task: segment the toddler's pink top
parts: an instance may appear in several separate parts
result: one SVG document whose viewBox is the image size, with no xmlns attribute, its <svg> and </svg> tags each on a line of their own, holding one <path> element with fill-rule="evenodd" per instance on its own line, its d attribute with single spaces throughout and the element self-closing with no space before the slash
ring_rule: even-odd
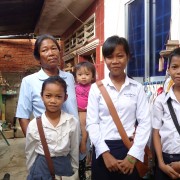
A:
<svg viewBox="0 0 180 180">
<path fill-rule="evenodd" d="M 85 85 L 80 84 L 76 84 L 75 88 L 77 101 L 77 105 L 79 109 L 86 110 L 88 101 L 89 89 L 90 91 L 91 84 Z"/>
</svg>

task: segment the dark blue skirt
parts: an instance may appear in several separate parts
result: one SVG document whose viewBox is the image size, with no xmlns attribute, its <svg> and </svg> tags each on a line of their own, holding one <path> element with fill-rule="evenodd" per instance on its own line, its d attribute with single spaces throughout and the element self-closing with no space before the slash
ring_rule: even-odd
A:
<svg viewBox="0 0 180 180">
<path fill-rule="evenodd" d="M 92 167 L 92 180 L 129 180 L 139 180 L 141 179 L 135 167 L 134 172 L 130 175 L 125 174 L 121 174 L 118 172 L 110 172 L 106 167 L 103 160 L 102 156 L 99 156 L 97 160 L 96 157 L 95 150 L 93 147 Z M 110 150 L 110 154 L 114 156 L 117 159 L 122 160 L 126 157 L 128 150 L 125 146 L 122 140 L 107 140 L 105 141 L 108 146 Z"/>
<path fill-rule="evenodd" d="M 34 163 L 30 169 L 30 172 L 27 178 L 27 180 L 52 180 L 51 175 L 48 168 L 47 162 L 45 156 L 41 155 L 38 155 Z M 70 156 L 61 156 L 57 157 L 53 157 L 51 158 L 53 162 L 55 171 L 55 174 L 59 176 L 72 176 L 73 174 L 73 170 L 71 164 Z"/>
<path fill-rule="evenodd" d="M 170 164 L 171 162 L 175 162 L 180 161 L 180 154 L 172 154 L 162 153 L 164 162 L 166 163 L 164 164 Z M 158 161 L 156 165 L 155 176 L 155 180 L 171 180 L 171 178 L 160 169 L 158 165 Z M 176 179 L 179 180 L 180 180 L 180 178 Z"/>
</svg>

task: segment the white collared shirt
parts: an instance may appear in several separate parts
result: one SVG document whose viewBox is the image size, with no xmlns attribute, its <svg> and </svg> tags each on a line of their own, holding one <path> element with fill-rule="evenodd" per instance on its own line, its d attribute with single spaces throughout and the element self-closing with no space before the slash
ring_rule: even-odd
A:
<svg viewBox="0 0 180 180">
<path fill-rule="evenodd" d="M 45 135 L 51 157 L 62 156 L 66 156 L 69 154 L 71 158 L 71 164 L 73 168 L 74 172 L 78 169 L 79 163 L 79 132 L 80 134 L 79 124 L 77 120 L 73 116 L 62 111 L 61 110 L 61 115 L 60 120 L 57 126 L 55 127 L 49 122 L 45 114 L 42 114 L 42 122 Z M 26 155 L 26 162 L 28 170 L 30 169 L 30 168 L 33 164 L 36 158 L 37 154 L 45 155 L 44 154 L 44 152 L 40 138 L 39 133 L 37 126 L 36 119 L 34 118 L 29 124 L 27 129 L 26 140 L 26 145 L 25 149 Z"/>
<path fill-rule="evenodd" d="M 43 113 L 45 112 L 45 107 L 40 95 L 43 82 L 49 77 L 41 68 L 41 70 L 33 74 L 27 76 L 23 78 L 20 89 L 18 104 L 17 106 L 16 117 L 21 118 L 29 119 L 32 113 L 33 113 L 34 117 L 38 117 L 39 116 Z M 66 72 L 59 70 L 59 76 L 64 79 L 67 85 L 67 92 L 68 96 L 67 100 L 63 103 L 62 110 L 70 114 L 73 114 L 78 120 L 78 114 L 76 97 L 75 90 L 75 83 L 73 75 L 67 72 Z"/>
<path fill-rule="evenodd" d="M 128 136 L 129 137 L 133 136 L 135 129 L 135 125 L 136 119 L 139 124 L 137 128 L 133 146 L 130 149 L 128 153 L 143 162 L 144 156 L 144 148 L 150 136 L 151 124 L 150 118 L 148 101 L 142 85 L 130 78 L 126 77 L 125 82 L 122 87 L 120 91 L 117 91 L 115 87 L 111 81 L 109 77 L 102 81 L 110 96 L 114 104 L 118 114 L 120 118 L 124 128 Z M 86 126 L 89 133 L 90 138 L 92 142 L 95 147 L 96 155 L 97 158 L 106 151 L 110 151 L 104 140 L 120 140 L 121 138 L 107 107 L 107 106 L 96 84 L 92 84 L 89 94 L 87 110 L 87 119 Z"/>
<path fill-rule="evenodd" d="M 164 93 L 164 92 L 157 97 L 154 104 L 153 113 L 152 125 L 154 129 L 159 129 L 159 133 L 161 138 L 162 150 L 163 152 L 171 154 L 180 154 L 180 136 L 175 126 L 171 117 L 169 109 L 168 110 L 167 100 L 168 100 L 170 96 L 172 100 L 171 101 L 173 107 L 179 124 L 180 124 L 180 104 L 177 100 L 174 94 L 172 87 L 171 88 L 168 94 Z"/>
</svg>

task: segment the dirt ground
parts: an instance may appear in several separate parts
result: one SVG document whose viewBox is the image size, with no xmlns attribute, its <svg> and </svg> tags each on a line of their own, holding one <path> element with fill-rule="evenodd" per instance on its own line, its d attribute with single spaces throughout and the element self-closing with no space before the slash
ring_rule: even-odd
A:
<svg viewBox="0 0 180 180">
<path fill-rule="evenodd" d="M 24 152 L 25 144 L 25 138 L 20 138 L 8 139 L 10 146 L 8 146 L 4 139 L 3 140 L 1 136 L 0 143 L 0 180 L 2 180 L 4 176 L 5 173 L 9 173 L 10 175 L 10 180 L 26 180 L 27 174 L 25 161 L 25 150 Z"/>
</svg>

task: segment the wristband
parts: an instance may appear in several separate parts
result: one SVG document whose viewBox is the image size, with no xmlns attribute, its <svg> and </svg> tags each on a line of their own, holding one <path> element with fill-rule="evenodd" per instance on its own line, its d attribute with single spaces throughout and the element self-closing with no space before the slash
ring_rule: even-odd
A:
<svg viewBox="0 0 180 180">
<path fill-rule="evenodd" d="M 127 156 L 127 159 L 131 164 L 135 164 L 136 163 L 136 159 L 133 159 L 129 156 Z"/>
</svg>

